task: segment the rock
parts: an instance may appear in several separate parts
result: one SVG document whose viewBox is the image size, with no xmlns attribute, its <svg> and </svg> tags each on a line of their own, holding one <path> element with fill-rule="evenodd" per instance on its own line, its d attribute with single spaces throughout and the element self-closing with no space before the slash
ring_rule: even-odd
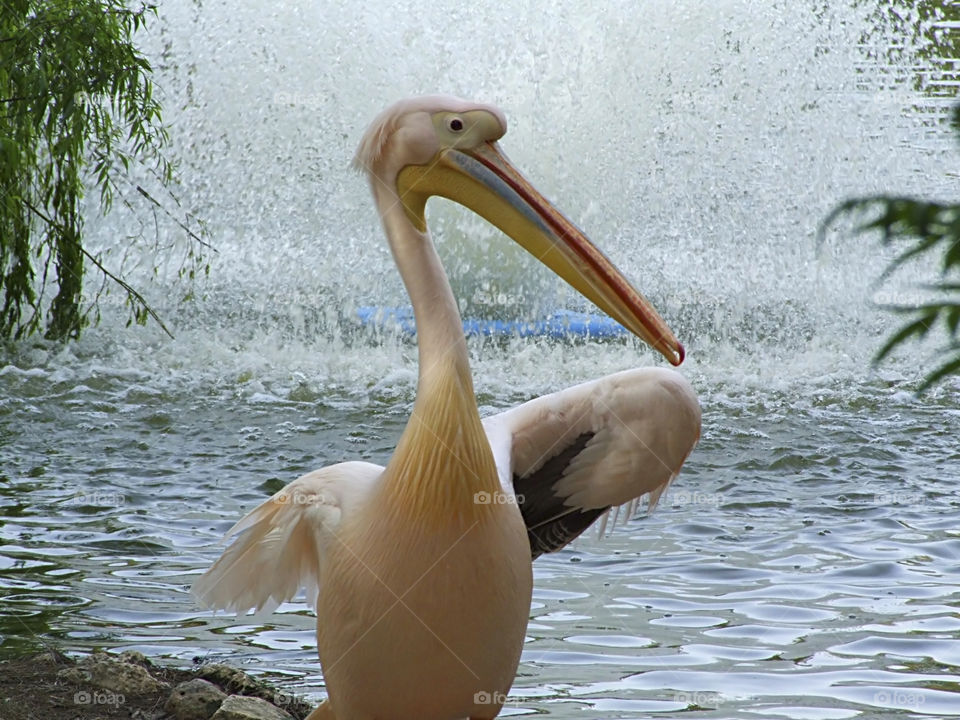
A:
<svg viewBox="0 0 960 720">
<path fill-rule="evenodd" d="M 225 699 L 211 720 L 294 720 L 291 715 L 268 702 L 259 698 L 237 695 L 231 695 Z"/>
<path fill-rule="evenodd" d="M 244 672 L 235 668 L 220 663 L 200 666 L 195 672 L 198 676 L 217 685 L 229 694 L 233 694 L 259 698 L 285 711 L 296 718 L 309 715 L 313 705 L 291 693 L 279 689 L 265 682 L 255 679 Z"/>
<path fill-rule="evenodd" d="M 141 652 L 132 650 L 128 650 L 121 653 L 118 657 L 119 661 L 129 664 L 139 665 L 145 667 L 152 667 L 152 662 Z"/>
<path fill-rule="evenodd" d="M 84 684 L 89 682 L 89 673 L 76 666 L 61 669 L 57 674 L 57 678 L 77 685 Z"/>
<path fill-rule="evenodd" d="M 121 695 L 139 696 L 159 693 L 170 688 L 168 684 L 154 679 L 144 667 L 115 659 L 103 653 L 96 653 L 81 660 L 76 666 L 58 672 L 58 678 L 80 685 L 86 684 Z"/>
<path fill-rule="evenodd" d="M 176 720 L 208 720 L 221 706 L 227 695 L 212 683 L 200 678 L 181 683 L 174 688 L 165 705 L 164 710 Z"/>
<path fill-rule="evenodd" d="M 230 693 L 252 694 L 259 688 L 259 684 L 243 671 L 221 664 L 210 664 L 201 666 L 197 671 L 198 676 L 219 686 Z"/>
<path fill-rule="evenodd" d="M 45 652 L 35 656 L 32 661 L 37 665 L 41 667 L 51 668 L 55 667 L 64 661 L 53 652 Z"/>
</svg>

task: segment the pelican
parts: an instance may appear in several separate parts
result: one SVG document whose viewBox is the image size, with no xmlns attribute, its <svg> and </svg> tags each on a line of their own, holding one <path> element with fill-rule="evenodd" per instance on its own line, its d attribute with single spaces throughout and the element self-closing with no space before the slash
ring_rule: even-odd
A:
<svg viewBox="0 0 960 720">
<path fill-rule="evenodd" d="M 506 118 L 498 108 L 443 95 L 402 100 L 379 115 L 364 135 L 353 164 L 367 174 L 391 251 L 414 308 L 419 354 L 418 386 L 412 414 L 386 467 L 363 462 L 345 462 L 302 475 L 239 521 L 226 535 L 240 535 L 196 584 L 193 592 L 209 606 L 239 612 L 270 610 L 304 589 L 316 607 L 318 652 L 328 695 L 308 720 L 477 720 L 497 717 L 515 678 L 527 625 L 532 589 L 532 559 L 565 546 L 606 511 L 648 494 L 652 504 L 675 475 L 700 436 L 700 409 L 689 383 L 671 368 L 629 370 L 546 396 L 485 420 L 479 416 L 458 305 L 426 228 L 425 205 L 429 196 L 444 196 L 476 212 L 515 240 L 587 298 L 678 366 L 684 358 L 684 349 L 656 311 L 599 250 L 513 167 L 496 143 L 506 132 Z"/>
</svg>

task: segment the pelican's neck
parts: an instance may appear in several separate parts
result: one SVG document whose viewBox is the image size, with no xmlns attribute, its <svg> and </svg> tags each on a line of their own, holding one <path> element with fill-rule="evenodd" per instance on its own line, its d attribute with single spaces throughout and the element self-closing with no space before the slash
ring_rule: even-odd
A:
<svg viewBox="0 0 960 720">
<path fill-rule="evenodd" d="M 411 223 L 395 193 L 380 184 L 373 191 L 395 262 L 411 301 L 415 315 L 419 353 L 419 384 L 417 401 L 428 394 L 430 380 L 453 373 L 464 379 L 471 404 L 474 400 L 467 350 L 460 316 L 455 298 L 445 272 L 429 235 L 420 231 Z"/>
<path fill-rule="evenodd" d="M 431 239 L 412 224 L 396 194 L 375 180 L 374 195 L 395 261 L 412 303 L 416 323 L 419 358 L 418 388 L 413 412 L 386 470 L 384 485 L 407 497 L 411 506 L 432 506 L 436 511 L 449 504 L 448 511 L 461 512 L 467 497 L 472 504 L 474 494 L 483 491 L 493 494 L 499 487 L 494 461 L 477 409 L 464 334 L 455 298 Z"/>
</svg>

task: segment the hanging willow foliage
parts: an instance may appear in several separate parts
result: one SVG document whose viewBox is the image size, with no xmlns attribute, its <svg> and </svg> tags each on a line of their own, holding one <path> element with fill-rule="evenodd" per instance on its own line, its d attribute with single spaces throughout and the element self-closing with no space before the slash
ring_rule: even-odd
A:
<svg viewBox="0 0 960 720">
<path fill-rule="evenodd" d="M 942 348 L 940 365 L 925 376 L 917 392 L 922 393 L 947 376 L 960 373 L 960 204 L 942 203 L 907 197 L 883 195 L 848 200 L 837 207 L 824 222 L 821 232 L 840 216 L 855 212 L 868 218 L 856 227 L 857 232 L 880 232 L 882 245 L 899 248 L 899 252 L 884 270 L 879 282 L 887 280 L 898 269 L 912 259 L 938 252 L 942 254 L 940 260 L 940 279 L 920 287 L 933 298 L 921 304 L 896 304 L 885 307 L 889 310 L 908 319 L 892 333 L 873 359 L 878 364 L 895 349 L 910 339 L 922 340 L 938 325 L 947 332 L 947 345 Z M 952 113 L 953 130 L 960 136 L 960 105 Z"/>
<path fill-rule="evenodd" d="M 4 0 L 0 20 L 0 296 L 0 337 L 21 338 L 43 330 L 48 338 L 59 340 L 77 337 L 89 318 L 81 305 L 84 271 L 94 267 L 121 285 L 136 322 L 144 323 L 152 312 L 139 293 L 107 270 L 83 245 L 83 220 L 80 210 L 85 178 L 91 178 L 99 192 L 103 212 L 110 208 L 119 175 L 127 172 L 132 162 L 147 163 L 165 185 L 172 180 L 172 168 L 161 152 L 168 139 L 158 102 L 153 98 L 150 64 L 131 42 L 134 34 L 157 9 L 147 4 L 133 10 L 120 0 Z M 55 290 L 52 300 L 43 299 Z"/>
</svg>

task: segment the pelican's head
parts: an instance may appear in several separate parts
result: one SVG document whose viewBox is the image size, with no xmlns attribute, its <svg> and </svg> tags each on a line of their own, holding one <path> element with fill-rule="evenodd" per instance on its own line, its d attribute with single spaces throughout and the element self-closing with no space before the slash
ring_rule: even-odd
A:
<svg viewBox="0 0 960 720">
<path fill-rule="evenodd" d="M 678 365 L 684 360 L 684 349 L 659 314 L 577 227 L 572 224 L 516 170 L 496 144 L 506 131 L 506 118 L 498 108 L 446 96 L 423 96 L 400 101 L 382 113 L 366 132 L 354 160 L 355 166 L 367 172 L 375 186 L 381 183 L 393 190 L 410 220 L 419 231 L 426 231 L 424 212 L 427 199 L 435 194 L 450 199 L 476 212 L 504 232 L 601 309 L 660 352 L 671 364 Z"/>
</svg>

